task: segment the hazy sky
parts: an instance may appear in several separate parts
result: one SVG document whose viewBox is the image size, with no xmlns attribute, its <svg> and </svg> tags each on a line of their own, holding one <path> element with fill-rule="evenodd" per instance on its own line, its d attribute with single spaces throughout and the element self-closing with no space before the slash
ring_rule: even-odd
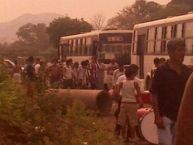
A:
<svg viewBox="0 0 193 145">
<path fill-rule="evenodd" d="M 111 17 L 116 15 L 117 11 L 118 12 L 126 6 L 133 4 L 136 0 L 0 0 L 0 22 L 5 22 L 13 19 L 25 13 L 30 13 L 35 14 L 49 12 L 53 12 L 61 14 L 67 15 L 74 18 L 76 17 L 79 18 L 84 17 L 82 18 L 88 19 L 92 18 L 94 15 L 99 14 L 103 14 L 106 18 L 107 19 Z M 169 2 L 171 0 L 152 0 L 154 1 L 161 4 L 165 4 Z"/>
</svg>

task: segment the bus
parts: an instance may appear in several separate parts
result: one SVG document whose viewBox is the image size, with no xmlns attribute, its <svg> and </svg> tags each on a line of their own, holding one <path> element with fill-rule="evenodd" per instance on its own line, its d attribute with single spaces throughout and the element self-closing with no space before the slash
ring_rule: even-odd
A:
<svg viewBox="0 0 193 145">
<path fill-rule="evenodd" d="M 61 37 L 59 46 L 58 50 L 58 54 L 59 60 L 69 59 L 70 58 L 75 62 L 80 62 L 84 60 L 88 60 L 92 57 L 94 56 L 101 60 L 101 61 L 105 63 L 109 63 L 110 60 L 114 58 L 118 58 L 122 56 L 122 55 L 126 55 L 129 56 L 129 60 L 128 60 L 130 63 L 130 56 L 132 39 L 132 32 L 134 31 L 128 30 L 103 30 L 99 31 L 93 31 L 81 34 L 74 35 Z"/>
<path fill-rule="evenodd" d="M 178 16 L 170 17 L 163 19 L 137 24 L 134 27 L 132 46 L 131 63 L 133 63 L 138 64 L 139 68 L 139 76 L 142 78 L 146 77 L 146 76 L 151 69 L 153 65 L 153 61 L 155 57 L 163 58 L 167 59 L 167 42 L 172 39 L 176 39 L 180 38 L 185 40 L 186 50 L 184 62 L 187 65 L 193 65 L 193 13 L 189 13 L 184 15 Z"/>
</svg>

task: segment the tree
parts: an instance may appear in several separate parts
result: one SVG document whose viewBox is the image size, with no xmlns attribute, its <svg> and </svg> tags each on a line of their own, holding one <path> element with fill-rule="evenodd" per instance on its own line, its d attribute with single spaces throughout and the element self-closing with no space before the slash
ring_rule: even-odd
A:
<svg viewBox="0 0 193 145">
<path fill-rule="evenodd" d="M 168 4 L 176 4 L 180 5 L 183 4 L 184 6 L 184 4 L 189 6 L 192 11 L 193 9 L 193 1 L 191 0 L 170 0 L 172 1 Z"/>
<path fill-rule="evenodd" d="M 49 45 L 49 37 L 47 33 L 47 28 L 45 24 L 41 23 L 40 23 L 36 25 L 31 23 L 27 23 L 29 24 L 26 24 L 20 27 L 16 34 L 17 34 L 18 37 L 20 41 L 22 41 L 27 45 L 30 47 L 42 49 L 47 49 Z"/>
<path fill-rule="evenodd" d="M 36 41 L 36 45 L 39 49 L 40 48 L 44 50 L 48 48 L 50 44 L 49 40 L 49 36 L 47 32 L 47 28 L 45 24 L 41 23 L 40 23 L 36 25 L 36 30 L 35 28 L 36 35 L 36 39 L 37 37 Z"/>
<path fill-rule="evenodd" d="M 35 31 L 35 25 L 31 23 L 27 23 L 29 24 L 26 24 L 20 27 L 16 33 L 17 37 L 22 41 L 23 41 L 27 44 L 33 44 L 36 39 L 34 29 Z"/>
<path fill-rule="evenodd" d="M 124 8 L 123 10 L 118 13 L 118 15 L 108 21 L 108 26 L 116 27 L 121 28 L 128 29 L 132 29 L 134 24 L 148 21 L 152 20 L 153 16 L 157 13 L 163 9 L 163 7 L 159 4 L 155 2 L 147 2 L 144 0 L 136 0 L 136 1 L 132 6 Z"/>
<path fill-rule="evenodd" d="M 59 18 L 52 21 L 49 26 L 47 30 L 47 31 L 49 35 L 50 41 L 53 45 L 54 47 L 58 47 L 60 37 L 62 36 L 66 36 L 70 35 L 77 34 L 85 32 L 88 32 L 92 30 L 92 25 L 82 19 L 72 19 L 68 17 L 63 17 L 65 18 Z"/>
<path fill-rule="evenodd" d="M 105 24 L 105 20 L 106 20 L 104 15 L 102 14 L 96 14 L 96 16 L 95 14 L 91 20 L 91 23 L 94 29 L 97 30 L 102 30 L 103 29 Z"/>
<path fill-rule="evenodd" d="M 157 14 L 153 16 L 157 18 L 155 19 L 159 19 L 166 18 L 172 16 L 176 16 L 185 14 L 190 11 L 190 7 L 188 5 L 184 4 L 173 4 L 169 3 L 165 8 L 160 11 L 158 12 L 160 13 L 155 13 Z"/>
</svg>

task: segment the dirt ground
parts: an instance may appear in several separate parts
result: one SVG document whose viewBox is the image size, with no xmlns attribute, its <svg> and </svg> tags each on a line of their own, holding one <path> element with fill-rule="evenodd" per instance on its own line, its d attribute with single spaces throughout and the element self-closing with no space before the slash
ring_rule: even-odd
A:
<svg viewBox="0 0 193 145">
<path fill-rule="evenodd" d="M 116 107 L 114 104 L 113 104 L 111 112 L 108 116 L 98 118 L 101 119 L 99 120 L 105 123 L 103 124 L 106 124 L 107 129 L 113 133 L 114 133 L 115 120 L 114 113 L 113 113 Z M 150 143 L 143 139 L 138 137 L 137 141 L 134 143 L 128 143 L 130 144 L 126 143 L 123 143 L 123 145 L 156 145 L 151 143 Z M 150 107 L 149 105 L 148 107 Z"/>
</svg>

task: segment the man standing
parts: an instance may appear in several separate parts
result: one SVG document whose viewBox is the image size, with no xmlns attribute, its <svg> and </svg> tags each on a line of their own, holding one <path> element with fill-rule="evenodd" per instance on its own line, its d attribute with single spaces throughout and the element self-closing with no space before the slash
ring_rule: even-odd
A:
<svg viewBox="0 0 193 145">
<path fill-rule="evenodd" d="M 178 39 L 174 40 L 170 40 L 167 45 L 167 49 L 169 57 L 168 61 L 162 65 L 158 67 L 154 75 L 152 83 L 151 92 L 153 96 L 153 104 L 155 115 L 155 124 L 157 125 L 158 129 L 158 139 L 159 145 L 172 145 L 173 139 L 173 135 L 174 127 L 177 117 L 178 111 L 183 93 L 185 86 L 187 80 L 191 73 L 191 70 L 186 66 L 183 63 L 185 52 L 185 44 L 184 40 Z"/>
<path fill-rule="evenodd" d="M 60 83 L 62 76 L 62 70 L 60 66 L 58 64 L 57 59 L 53 59 L 52 61 L 52 65 L 48 67 L 47 71 L 49 83 L 50 83 L 51 88 L 58 88 L 60 87 Z"/>
<path fill-rule="evenodd" d="M 112 81 L 114 69 L 115 71 L 118 67 L 118 64 L 115 59 L 112 59 L 110 63 L 108 64 L 107 69 L 107 77 L 105 83 L 106 84 L 108 89 L 111 89 L 112 87 Z"/>
<path fill-rule="evenodd" d="M 34 60 L 33 56 L 30 56 L 27 60 L 27 64 L 25 69 L 27 70 L 25 70 L 26 74 L 27 90 L 27 96 L 31 98 L 32 99 L 34 99 L 35 89 L 35 85 L 36 79 L 35 70 L 33 64 L 34 64 Z"/>
</svg>

